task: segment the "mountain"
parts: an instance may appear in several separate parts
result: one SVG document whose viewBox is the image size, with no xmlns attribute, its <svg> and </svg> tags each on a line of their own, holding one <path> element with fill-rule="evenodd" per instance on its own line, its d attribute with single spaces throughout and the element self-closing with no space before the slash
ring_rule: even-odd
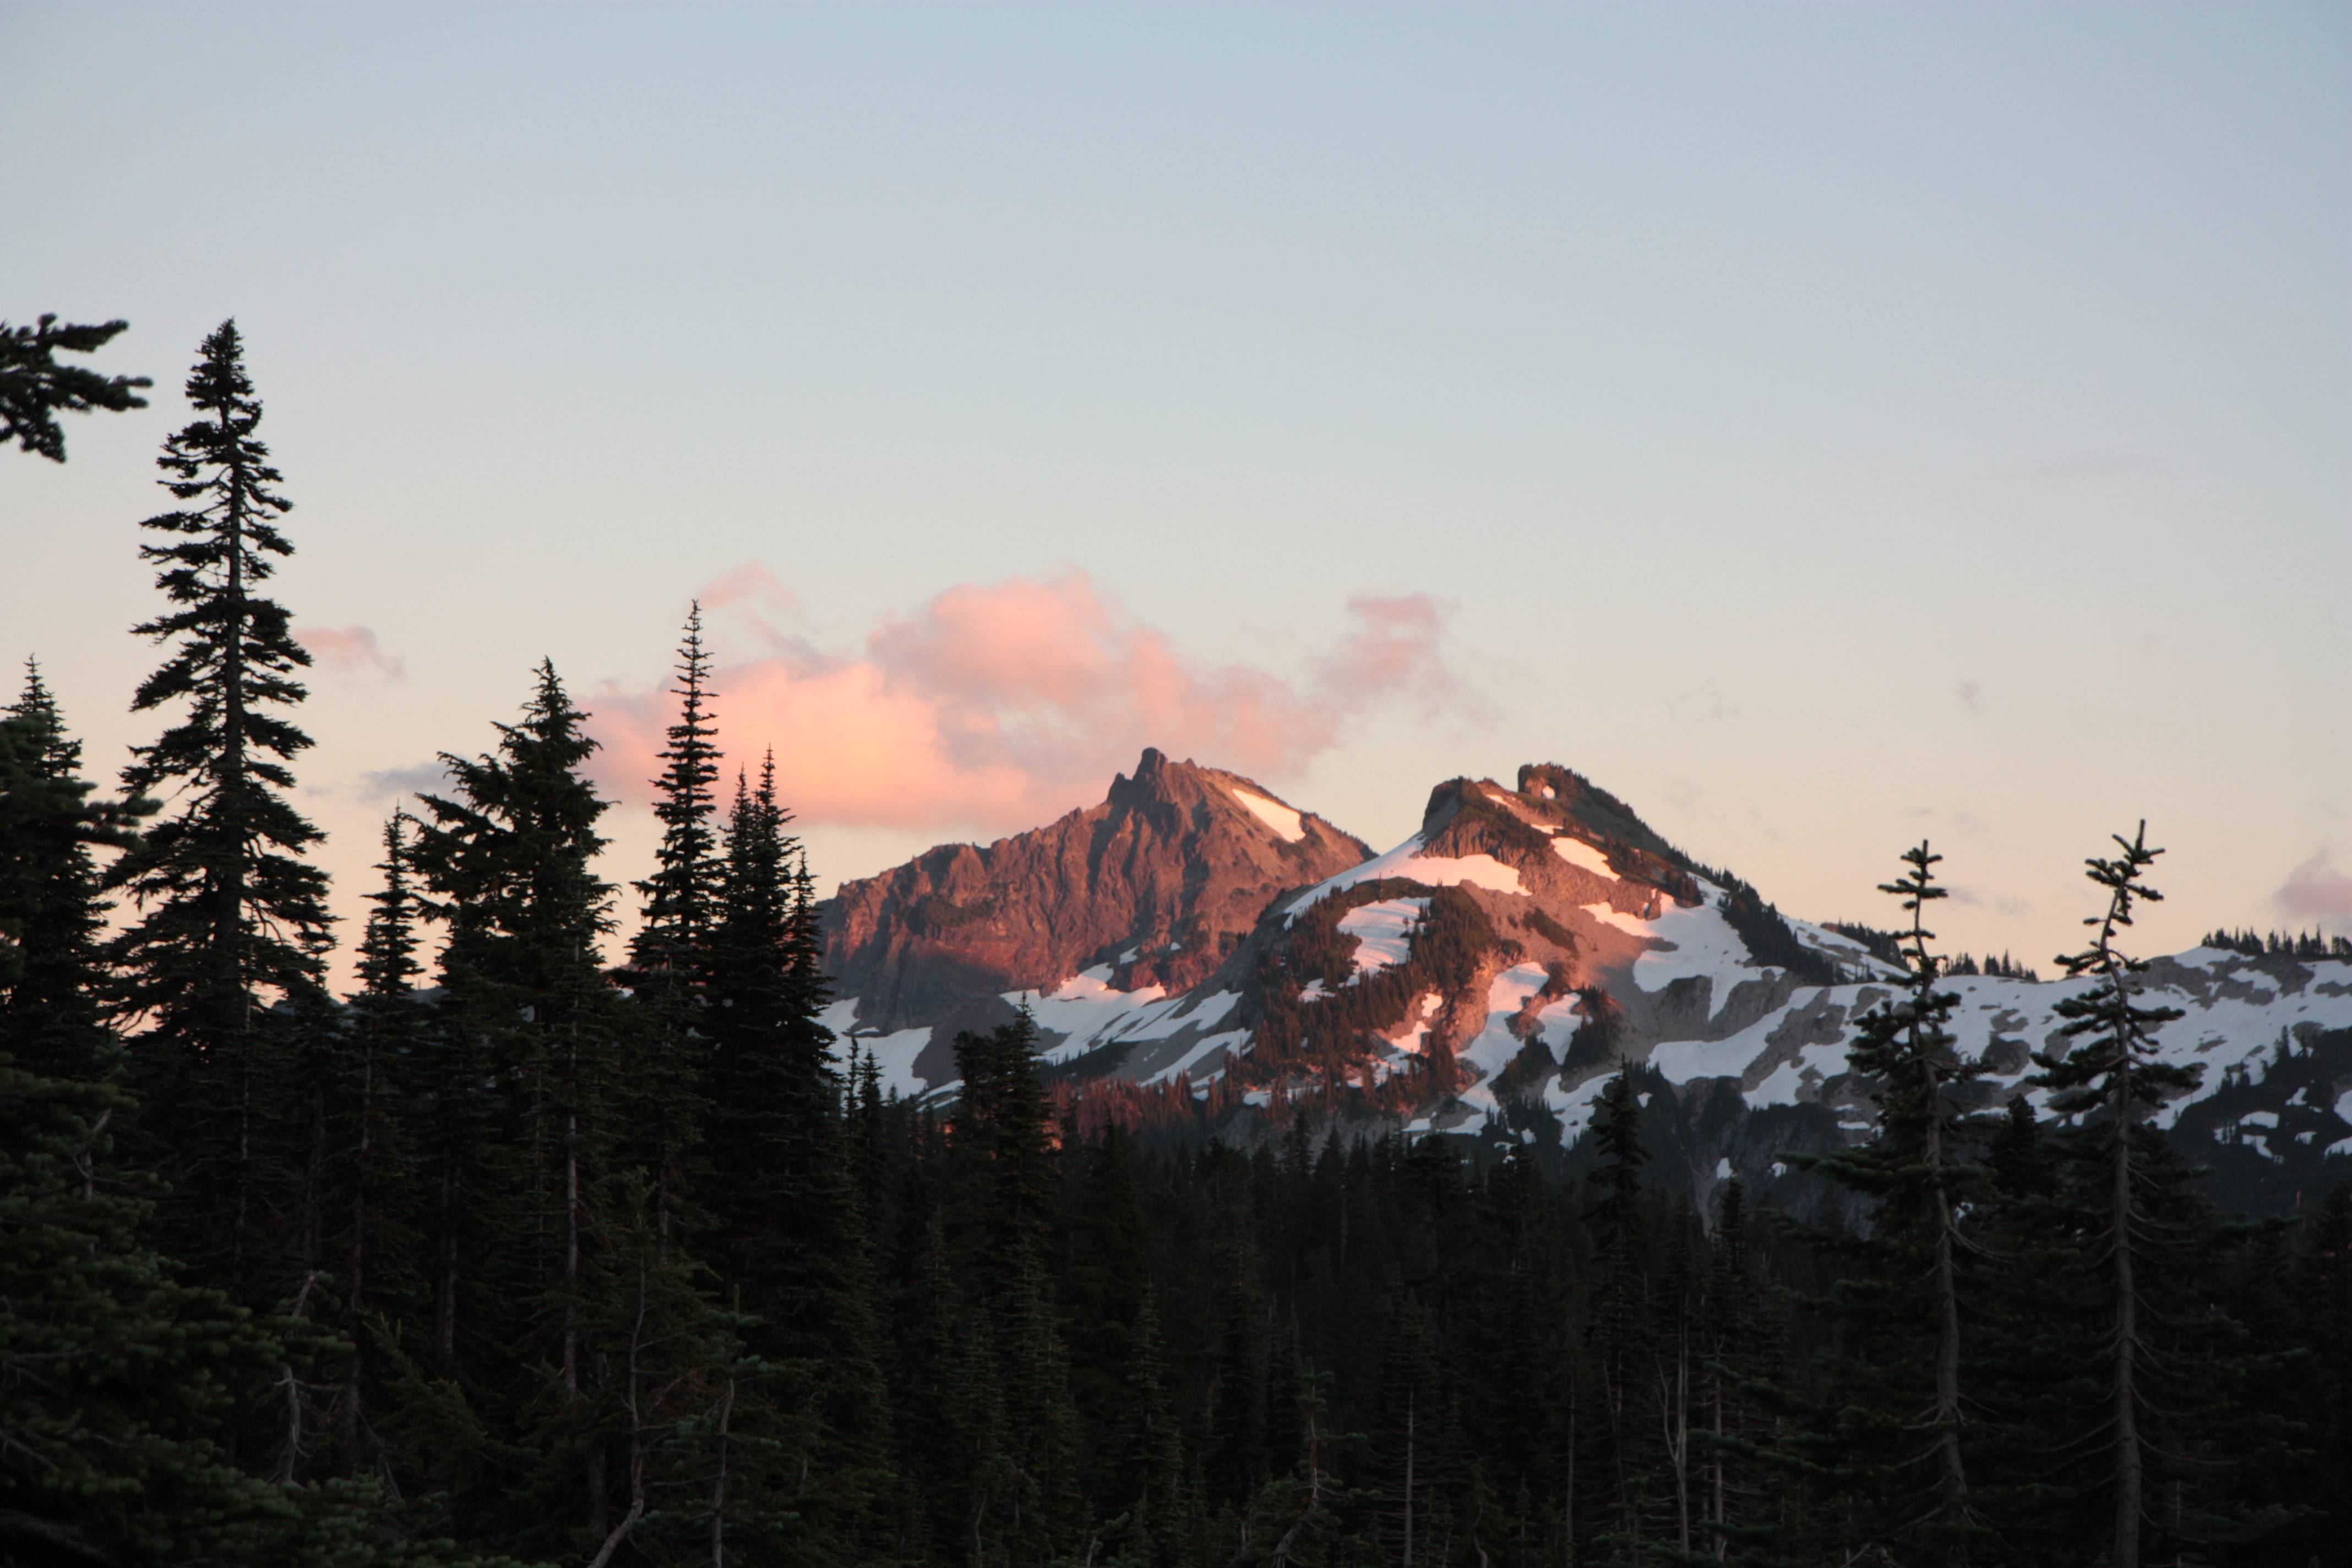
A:
<svg viewBox="0 0 2352 1568">
<path fill-rule="evenodd" d="M 834 1009 L 836 1028 L 879 1035 L 886 1058 L 902 1067 L 900 1088 L 936 1084 L 952 1067 L 953 1033 L 1003 1022 L 1024 994 L 1099 994 L 1127 1005 L 1192 992 L 1228 957 L 1276 896 L 1312 884 L 1370 858 L 1367 845 L 1244 777 L 1145 750 L 1132 776 L 1116 776 L 1104 801 L 1043 827 L 985 846 L 943 845 L 878 877 L 845 883 L 822 910 L 827 968 L 844 1002 Z"/>
<path fill-rule="evenodd" d="M 1433 790 L 1419 832 L 1381 856 L 1239 777 L 1149 753 L 1104 805 L 986 849 L 945 847 L 871 882 L 846 885 L 835 910 L 838 1027 L 854 1030 L 903 1094 L 950 1090 L 952 1028 L 1003 1017 L 1025 991 L 1054 1063 L 1075 1076 L 1216 1088 L 1236 1117 L 1280 1120 L 1293 1105 L 1429 1131 L 1573 1143 L 1618 1059 L 1641 1063 L 1664 1164 L 1702 1193 L 1732 1170 L 1769 1187 L 1787 1151 L 1831 1147 L 1870 1125 L 1869 1085 L 1849 1070 L 1844 1051 L 1855 1018 L 1892 996 L 1885 944 L 1783 915 L 1733 873 L 1706 867 L 1673 847 L 1621 801 L 1565 767 L 1523 766 L 1514 786 L 1458 777 Z M 2352 961 L 2201 948 L 2151 963 L 2149 999 L 2184 1010 L 2158 1037 L 2168 1057 L 2204 1066 L 2203 1084 L 2161 1114 L 2243 1207 L 2290 1207 L 2297 1192 L 2352 1175 Z M 1960 1048 L 1991 1068 L 1974 1091 L 1990 1107 L 2021 1091 L 2032 1051 L 2057 1047 L 2055 1004 L 2082 983 L 1954 975 Z"/>
</svg>

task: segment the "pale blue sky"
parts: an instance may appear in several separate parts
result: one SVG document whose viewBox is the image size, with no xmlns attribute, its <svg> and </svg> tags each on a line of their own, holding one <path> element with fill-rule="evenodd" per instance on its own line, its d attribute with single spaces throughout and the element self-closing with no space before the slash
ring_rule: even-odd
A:
<svg viewBox="0 0 2352 1568">
<path fill-rule="evenodd" d="M 1444 660 L 1486 707 L 1446 714 L 1403 697 L 1358 712 L 1308 766 L 1264 782 L 1384 847 L 1410 830 L 1433 782 L 1557 759 L 1625 795 L 1670 837 L 1816 918 L 1864 912 L 1906 838 L 1933 832 L 1972 901 L 1947 921 L 1958 940 L 2046 958 L 2086 902 L 2077 863 L 2143 812 L 2172 853 L 2150 942 L 2180 946 L 2207 923 L 2282 923 L 2273 892 L 2315 855 L 2352 867 L 2352 14 L 2340 5 L 1795 5 L 1463 7 L 0 6 L 0 130 L 15 187 L 0 239 L 0 313 L 132 321 L 104 365 L 156 376 L 156 408 L 71 426 L 69 467 L 0 459 L 0 657 L 40 653 L 102 761 L 149 731 L 118 711 L 152 654 L 122 633 L 153 603 L 131 525 L 162 504 L 149 467 L 204 331 L 237 317 L 297 510 L 284 595 L 303 624 L 371 626 L 406 676 L 321 674 L 306 775 L 346 871 L 374 814 L 362 775 L 483 744 L 543 651 L 581 688 L 653 679 L 689 594 L 754 560 L 799 595 L 803 638 L 835 656 L 948 588 L 1075 568 L 1200 665 L 1251 665 L 1301 684 L 1356 594 L 1425 593 L 1452 608 Z M 956 828 L 814 826 L 827 877 L 868 872 Z M 641 875 L 642 824 L 625 824 L 614 875 Z"/>
</svg>

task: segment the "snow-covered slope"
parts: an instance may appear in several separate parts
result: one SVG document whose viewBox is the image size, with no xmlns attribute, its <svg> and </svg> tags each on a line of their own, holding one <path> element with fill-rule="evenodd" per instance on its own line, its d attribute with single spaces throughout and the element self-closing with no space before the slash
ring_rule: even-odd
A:
<svg viewBox="0 0 2352 1568">
<path fill-rule="evenodd" d="M 1783 1148 L 1822 1145 L 1868 1127 L 1868 1085 L 1850 1072 L 1845 1053 L 1857 1018 L 1889 997 L 1897 970 L 1843 933 L 1780 915 L 1737 879 L 1682 857 L 1620 802 L 1564 768 L 1529 766 L 1509 790 L 1491 781 L 1454 780 L 1434 790 L 1421 829 L 1399 847 L 1270 895 L 1251 930 L 1227 937 L 1230 952 L 1187 986 L 1138 974 L 1130 952 L 1110 953 L 1033 985 L 991 993 L 1002 1006 L 1027 997 L 1055 1063 L 1142 1082 L 1230 1080 L 1243 1104 L 1302 1103 L 1423 1131 L 1571 1141 L 1587 1127 L 1600 1087 L 1620 1058 L 1644 1064 L 1689 1123 L 1684 1153 L 1701 1184 L 1733 1168 L 1764 1178 Z M 2299 1183 L 2324 1165 L 2352 1177 L 2352 963 L 2198 950 L 2153 962 L 2145 978 L 2151 1000 L 2183 1010 L 2158 1036 L 2167 1057 L 2204 1069 L 2200 1089 L 2164 1109 L 2163 1121 L 2249 1181 Z M 2077 983 L 1954 976 L 1960 1049 L 1990 1068 L 1977 1091 L 1991 1105 L 2022 1089 L 2033 1052 L 2057 1047 L 2055 1005 Z M 944 1092 L 952 1060 L 929 1027 L 858 1033 L 900 1093 Z M 1251 785 L 1237 817 L 1286 843 L 1292 810 Z M 844 1031 L 861 1008 L 850 1000 L 835 1010 Z"/>
</svg>

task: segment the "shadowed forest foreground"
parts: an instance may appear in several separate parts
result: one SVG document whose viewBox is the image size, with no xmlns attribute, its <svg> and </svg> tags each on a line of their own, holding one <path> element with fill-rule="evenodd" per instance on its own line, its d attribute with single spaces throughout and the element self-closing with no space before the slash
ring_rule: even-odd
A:
<svg viewBox="0 0 2352 1568">
<path fill-rule="evenodd" d="M 1569 1150 L 1390 1132 L 1311 1115 L 1242 1123 L 1231 1097 L 1100 1090 L 1042 1074 L 1027 1020 L 961 1039 L 951 1105 L 885 1099 L 871 1061 L 828 1035 L 811 879 L 765 769 L 725 774 L 697 623 L 683 647 L 643 928 L 616 971 L 599 953 L 623 890 L 604 880 L 582 718 L 551 666 L 480 755 L 447 755 L 448 792 L 387 823 L 354 995 L 331 995 L 318 833 L 291 805 L 304 654 L 262 586 L 290 546 L 233 325 L 209 338 L 163 466 L 178 510 L 148 521 L 166 613 L 139 629 L 168 648 L 133 704 L 171 717 L 105 796 L 36 669 L 0 731 L 0 1559 L 42 1564 L 692 1563 L 1310 1564 L 2347 1563 L 2352 1552 L 2352 1197 L 2337 1191 L 2299 1221 L 2238 1223 L 2215 1211 L 2149 1114 L 2189 1079 L 2154 1056 L 2125 942 L 2157 854 L 2138 834 L 2096 860 L 2064 1038 L 2004 1114 L 1969 1118 L 1925 913 L 1942 892 L 1923 844 L 1895 879 L 1909 984 L 1866 1023 L 1853 1059 L 1880 1085 L 1868 1140 L 1810 1163 L 1853 1226 L 1750 1212 L 1735 1181 L 1707 1213 L 1644 1178 L 1645 1140 L 1673 1126 L 1672 1086 L 1638 1068 L 1612 1079 L 1590 1134 Z"/>
</svg>

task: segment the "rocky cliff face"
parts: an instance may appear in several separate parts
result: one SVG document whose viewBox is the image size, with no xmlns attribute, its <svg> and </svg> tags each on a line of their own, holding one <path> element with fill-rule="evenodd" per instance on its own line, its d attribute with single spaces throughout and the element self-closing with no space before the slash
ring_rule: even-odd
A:
<svg viewBox="0 0 2352 1568">
<path fill-rule="evenodd" d="M 858 1028 L 890 1033 L 965 1018 L 976 1023 L 1003 1009 L 1005 994 L 1051 992 L 1076 974 L 1108 967 L 1101 983 L 1119 992 L 1185 992 L 1214 971 L 1276 895 L 1317 882 L 1367 858 L 1367 846 L 1313 815 L 1294 810 L 1248 778 L 1145 750 L 1132 776 L 1117 776 L 1105 801 L 1041 828 L 985 846 L 944 845 L 874 879 L 845 883 L 824 910 L 827 961 L 838 995 L 856 999 Z"/>
<path fill-rule="evenodd" d="M 1010 1016 L 1008 995 L 1029 992 L 1051 1067 L 1197 1096 L 1240 1135 L 1286 1124 L 1288 1110 L 1502 1140 L 1574 1142 L 1619 1062 L 1634 1063 L 1663 1119 L 1653 1167 L 1699 1194 L 1735 1170 L 1770 1202 L 1803 1202 L 1782 1155 L 1833 1148 L 1871 1127 L 1873 1087 L 1846 1060 L 1857 1019 L 1891 998 L 1899 971 L 1862 940 L 1778 913 L 1741 880 L 1683 856 L 1617 799 L 1562 767 L 1522 767 L 1513 786 L 1459 777 L 1433 789 L 1419 832 L 1383 855 L 1234 775 L 1149 753 L 1103 805 L 989 847 L 946 847 L 871 881 L 846 885 L 827 916 L 840 1031 L 858 1042 L 899 1093 L 952 1093 L 954 1032 Z M 2239 1205 L 2280 1210 L 2352 1175 L 2352 961 L 2197 949 L 2150 964 L 2147 1000 L 2183 1010 L 2157 1037 L 2166 1058 L 2203 1068 L 2203 1084 L 2157 1114 Z M 2084 983 L 1953 975 L 1958 1049 L 1988 1069 L 1971 1091 L 1988 1108 L 2021 1092 L 2040 1103 L 2030 1053 L 2064 1048 L 2056 1004 Z"/>
</svg>

